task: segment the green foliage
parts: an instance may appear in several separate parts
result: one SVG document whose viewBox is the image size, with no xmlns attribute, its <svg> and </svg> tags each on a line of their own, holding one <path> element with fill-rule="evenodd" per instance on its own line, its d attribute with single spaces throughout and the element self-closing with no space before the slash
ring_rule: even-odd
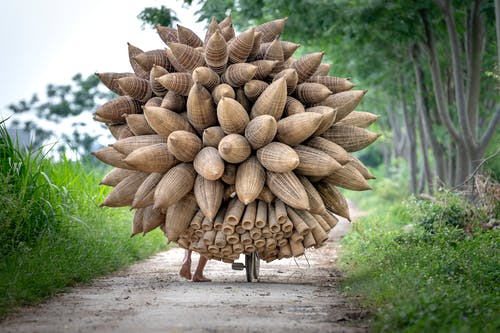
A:
<svg viewBox="0 0 500 333">
<path fill-rule="evenodd" d="M 379 148 L 375 145 L 371 145 L 359 153 L 357 157 L 362 161 L 364 165 L 370 168 L 375 168 L 383 164 L 383 157 L 382 153 Z"/>
<path fill-rule="evenodd" d="M 498 244 L 500 240 L 498 233 L 481 233 L 473 237 L 468 237 L 461 231 L 449 229 L 437 234 L 420 233 L 379 235 L 380 239 L 357 247 L 356 258 L 344 256 L 344 267 L 352 271 L 348 276 L 346 282 L 354 291 L 369 295 L 367 300 L 379 310 L 375 313 L 374 331 L 386 332 L 497 332 L 500 326 L 497 314 L 499 310 L 500 292 L 497 282 L 500 277 L 497 267 L 500 263 Z M 355 267 L 350 260 L 355 261 Z"/>
<path fill-rule="evenodd" d="M 477 188 L 472 197 L 468 197 L 446 190 L 442 190 L 436 193 L 435 197 L 431 197 L 427 200 L 417 200 L 413 197 L 407 205 L 407 209 L 415 219 L 418 224 L 422 226 L 425 230 L 432 232 L 437 232 L 443 228 L 459 228 L 470 233 L 479 228 L 487 229 L 490 222 L 496 221 L 500 220 L 500 202 L 498 198 L 500 187 L 494 180 L 485 178 L 484 176 L 476 176 L 475 183 Z"/>
<path fill-rule="evenodd" d="M 62 203 L 66 195 L 64 188 L 60 188 L 52 183 L 45 172 L 48 163 L 43 154 L 42 148 L 33 149 L 29 147 L 24 151 L 12 141 L 2 121 L 0 125 L 0 211 L 3 211 L 0 215 L 0 256 L 4 255 L 24 242 L 29 242 L 45 232 L 55 232 L 59 226 L 59 221 L 55 216 L 68 216 L 65 208 Z"/>
<path fill-rule="evenodd" d="M 77 162 L 65 160 L 53 162 L 43 156 L 40 149 L 28 149 L 24 151 L 15 146 L 2 124 L 0 128 L 0 310 L 0 316 L 22 304 L 37 302 L 53 294 L 67 286 L 89 281 L 93 277 L 107 273 L 132 262 L 146 257 L 165 247 L 165 239 L 161 231 L 150 232 L 145 238 L 139 237 L 129 238 L 132 218 L 131 212 L 127 209 L 115 209 L 99 208 L 98 204 L 102 202 L 111 189 L 97 186 L 104 173 L 90 166 L 84 161 Z"/>
<path fill-rule="evenodd" d="M 370 170 L 377 179 L 369 180 L 369 184 L 374 188 L 370 191 L 345 191 L 344 195 L 350 200 L 356 203 L 356 205 L 365 211 L 377 211 L 380 206 L 387 206 L 387 203 L 399 202 L 402 198 L 406 198 L 409 194 L 407 185 L 408 181 L 408 176 L 407 172 L 396 175 L 391 179 L 387 178 L 385 175 L 392 170 L 387 170 L 385 165 L 381 165 L 375 169 L 370 168 Z"/>
<path fill-rule="evenodd" d="M 200 10 L 196 11 L 195 14 L 198 15 L 198 22 L 206 21 L 209 22 L 214 16 L 218 22 L 222 21 L 229 13 L 231 9 L 235 7 L 235 0 L 220 0 L 218 1 L 197 1 L 198 4 L 202 4 Z M 184 3 L 188 5 L 192 5 L 193 1 L 191 0 L 184 0 Z M 259 3 L 262 1 L 254 1 L 254 3 Z M 231 13 L 233 18 L 234 13 Z"/>
<path fill-rule="evenodd" d="M 437 200 L 411 200 L 408 205 L 409 210 L 412 211 L 416 221 L 428 231 L 434 231 L 444 227 L 455 227 L 463 229 L 470 229 L 474 227 L 471 223 L 479 222 L 478 218 L 473 218 L 473 208 L 467 199 L 450 193 L 440 193 Z"/>
<path fill-rule="evenodd" d="M 72 84 L 68 85 L 62 85 L 48 84 L 46 88 L 46 102 L 41 102 L 37 95 L 33 95 L 29 101 L 23 100 L 15 104 L 11 104 L 7 107 L 15 113 L 22 113 L 34 110 L 39 118 L 55 121 L 65 117 L 78 115 L 85 111 L 93 110 L 97 106 L 101 99 L 109 98 L 111 95 L 100 90 L 101 84 L 99 78 L 93 74 L 83 79 L 82 74 L 78 73 L 72 77 Z"/>
<path fill-rule="evenodd" d="M 234 26 L 241 30 L 256 24 L 282 17 L 288 17 L 286 28 L 281 39 L 297 42 L 302 45 L 299 52 L 311 52 L 318 49 L 325 49 L 327 59 L 333 62 L 335 76 L 353 76 L 353 70 L 364 65 L 362 78 L 365 83 L 368 76 L 374 76 L 378 80 L 384 77 L 381 73 L 393 72 L 388 56 L 398 61 L 406 56 L 400 52 L 403 40 L 409 41 L 415 38 L 415 26 L 418 22 L 417 10 L 423 6 L 429 6 L 429 1 L 422 2 L 408 1 L 397 1 L 388 6 L 385 1 L 329 1 L 325 0 L 305 1 L 279 0 L 280 1 L 266 0 L 254 1 L 250 0 L 236 1 L 201 0 L 196 2 L 202 6 L 197 13 L 200 21 L 208 21 L 214 16 L 220 21 L 230 12 Z M 194 1 L 183 1 L 189 5 Z"/>
<path fill-rule="evenodd" d="M 33 246 L 22 246 L 0 260 L 0 317 L 20 305 L 35 303 L 53 295 L 66 287 L 88 282 L 95 277 L 109 273 L 133 262 L 147 257 L 157 251 L 165 248 L 165 238 L 160 230 L 153 231 L 145 237 L 139 237 L 129 238 L 131 217 L 126 210 L 119 212 L 115 209 L 94 214 L 97 220 L 90 220 L 92 213 L 81 217 L 85 220 L 85 224 L 66 221 L 64 225 L 65 230 L 42 238 Z"/>
<path fill-rule="evenodd" d="M 177 22 L 180 22 L 176 15 L 174 11 L 169 8 L 162 5 L 159 8 L 149 7 L 146 8 L 138 14 L 137 18 L 143 22 L 142 25 L 143 29 L 147 25 L 154 29 L 156 25 L 171 27 Z"/>
<path fill-rule="evenodd" d="M 444 16 L 435 0 L 415 1 L 351 0 L 328 1 L 324 0 L 261 0 L 257 1 L 247 0 L 185 0 L 184 3 L 190 5 L 195 2 L 202 7 L 196 13 L 201 21 L 208 21 L 214 16 L 220 21 L 230 12 L 234 26 L 241 31 L 251 26 L 282 17 L 288 17 L 285 29 L 280 38 L 302 44 L 294 57 L 320 50 L 325 51 L 324 61 L 332 64 L 330 74 L 339 77 L 351 77 L 353 82 L 370 91 L 360 108 L 383 115 L 378 123 L 383 123 L 390 146 L 398 146 L 408 138 L 406 127 L 414 121 L 418 129 L 415 73 L 413 64 L 422 72 L 424 109 L 429 118 L 431 136 L 435 141 L 427 139 L 434 147 L 425 150 L 428 158 L 441 179 L 457 184 L 461 182 L 447 178 L 447 171 L 436 167 L 440 160 L 434 162 L 430 157 L 434 148 L 446 162 L 457 158 L 456 146 L 448 144 L 454 140 L 436 112 L 436 97 L 433 89 L 438 83 L 430 76 L 430 63 L 439 63 L 445 90 L 450 98 L 443 103 L 448 103 L 449 115 L 459 132 L 463 132 L 458 124 L 457 107 L 453 91 L 457 88 L 453 84 L 450 42 Z M 492 1 L 483 1 L 478 9 L 484 24 L 485 47 L 481 54 L 482 64 L 481 79 L 477 83 L 480 88 L 480 97 L 477 102 L 479 117 L 474 129 L 480 136 L 490 123 L 493 114 L 499 103 L 497 65 L 494 5 Z M 460 45 L 468 45 L 468 38 L 474 38 L 471 29 L 471 15 L 475 1 L 451 1 L 451 7 Z M 435 40 L 438 59 L 430 59 L 423 21 L 425 15 Z M 422 142 L 417 132 L 416 139 L 399 148 L 390 147 L 399 155 L 409 159 L 410 154 L 404 153 Z M 467 60 L 471 57 L 467 52 L 472 48 L 463 48 L 458 56 L 464 65 L 462 69 L 466 88 L 468 79 Z M 405 97 L 408 115 L 407 123 L 403 122 L 401 101 Z M 389 123 L 386 110 L 391 111 L 393 118 Z M 492 160 L 487 166 L 497 168 Z M 367 157 L 375 163 L 380 162 L 373 159 L 374 155 Z M 421 172 L 412 169 L 414 177 Z"/>
<path fill-rule="evenodd" d="M 407 204 L 401 203 L 401 199 L 389 201 L 384 200 L 372 201 L 372 214 L 354 221 L 353 232 L 344 238 L 340 266 L 348 272 L 343 284 L 346 291 L 363 296 L 364 302 L 374 311 L 373 330 L 377 332 L 497 332 L 500 328 L 500 321 L 497 314 L 500 309 L 500 288 L 497 283 L 500 278 L 500 234 L 496 231 L 483 231 L 476 228 L 472 234 L 454 226 L 457 214 L 456 209 L 460 200 L 454 197 L 447 200 L 453 202 L 453 209 L 441 210 L 424 202 L 411 201 Z M 429 232 L 418 224 L 419 219 L 427 215 L 433 215 L 440 227 Z M 478 223 L 468 222 L 474 226 Z"/>
</svg>

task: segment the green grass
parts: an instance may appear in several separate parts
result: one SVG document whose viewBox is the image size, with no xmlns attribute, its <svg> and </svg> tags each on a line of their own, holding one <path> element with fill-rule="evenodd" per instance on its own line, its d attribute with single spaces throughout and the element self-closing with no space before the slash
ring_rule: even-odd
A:
<svg viewBox="0 0 500 333">
<path fill-rule="evenodd" d="M 97 185 L 104 174 L 103 170 L 82 161 L 77 162 L 65 160 L 54 162 L 46 158 L 41 150 L 29 149 L 25 151 L 13 144 L 0 123 L 0 212 L 0 298 L 0 317 L 20 305 L 36 303 L 68 286 L 88 281 L 97 276 L 110 272 L 165 248 L 165 239 L 161 231 L 155 230 L 144 237 L 138 236 L 130 239 L 132 213 L 126 208 L 97 208 L 111 189 Z"/>
<path fill-rule="evenodd" d="M 443 214 L 436 214 L 436 208 L 427 203 L 418 205 L 414 200 L 407 203 L 370 199 L 369 203 L 371 215 L 357 220 L 354 225 L 354 231 L 344 239 L 340 265 L 347 272 L 343 287 L 350 293 L 363 296 L 364 302 L 373 312 L 373 331 L 379 332 L 500 332 L 500 235 L 498 231 L 482 231 L 476 228 L 472 234 L 456 226 L 461 224 L 449 220 L 449 208 L 442 208 Z M 433 228 L 429 228 L 429 213 L 432 208 L 435 219 Z M 458 218 L 458 213 L 454 208 L 452 218 Z M 463 212 L 465 217 L 470 216 Z"/>
</svg>

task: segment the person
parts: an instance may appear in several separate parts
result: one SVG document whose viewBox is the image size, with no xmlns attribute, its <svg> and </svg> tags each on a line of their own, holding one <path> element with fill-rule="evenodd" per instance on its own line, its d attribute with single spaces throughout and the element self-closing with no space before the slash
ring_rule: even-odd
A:
<svg viewBox="0 0 500 333">
<path fill-rule="evenodd" d="M 211 280 L 205 277 L 203 274 L 204 269 L 208 260 L 207 258 L 201 255 L 197 266 L 195 271 L 193 275 L 191 273 L 191 257 L 192 251 L 185 249 L 184 257 L 183 262 L 181 268 L 179 272 L 180 276 L 181 276 L 188 280 L 192 280 L 194 282 L 210 282 Z"/>
</svg>

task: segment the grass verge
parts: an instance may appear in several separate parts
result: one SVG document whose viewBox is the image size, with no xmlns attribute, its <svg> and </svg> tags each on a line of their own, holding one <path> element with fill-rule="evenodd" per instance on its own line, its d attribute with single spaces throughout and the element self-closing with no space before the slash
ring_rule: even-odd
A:
<svg viewBox="0 0 500 333">
<path fill-rule="evenodd" d="M 496 332 L 500 331 L 500 253 L 500 235 L 498 231 L 483 231 L 476 228 L 472 234 L 452 224 L 441 225 L 437 223 L 433 229 L 428 228 L 428 218 L 423 220 L 427 225 L 419 225 L 418 220 L 424 216 L 429 217 L 429 203 L 420 205 L 413 201 L 409 203 L 380 201 L 376 203 L 372 201 L 370 207 L 361 207 L 373 213 L 355 222 L 353 232 L 343 239 L 344 250 L 341 256 L 340 265 L 347 273 L 343 286 L 350 293 L 363 296 L 367 306 L 374 312 L 373 327 L 374 332 Z M 441 219 L 450 220 L 445 208 L 442 214 L 432 213 Z M 465 220 L 471 215 L 462 215 Z M 431 207 L 435 210 L 443 208 Z"/>
<path fill-rule="evenodd" d="M 162 231 L 156 230 L 143 237 L 137 236 L 130 239 L 132 215 L 126 208 L 114 209 L 98 207 L 110 189 L 97 185 L 105 172 L 85 163 L 64 160 L 59 162 L 54 162 L 46 158 L 40 150 L 24 150 L 14 145 L 6 133 L 0 128 L 0 241 L 0 318 L 19 305 L 36 303 L 68 286 L 88 281 L 97 276 L 110 272 L 140 259 L 145 258 L 157 251 L 166 247 Z"/>
</svg>

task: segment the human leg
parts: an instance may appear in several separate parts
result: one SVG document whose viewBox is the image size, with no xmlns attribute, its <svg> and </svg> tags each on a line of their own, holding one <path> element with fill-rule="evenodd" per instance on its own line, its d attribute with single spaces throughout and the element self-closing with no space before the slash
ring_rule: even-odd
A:
<svg viewBox="0 0 500 333">
<path fill-rule="evenodd" d="M 186 279 L 191 280 L 192 277 L 191 272 L 191 255 L 192 251 L 190 250 L 185 250 L 183 262 L 181 268 L 179 272 L 180 276 L 184 277 Z"/>
<path fill-rule="evenodd" d="M 192 278 L 193 282 L 210 282 L 211 280 L 205 277 L 203 274 L 204 269 L 208 260 L 207 258 L 201 255 L 196 269 Z"/>
</svg>

